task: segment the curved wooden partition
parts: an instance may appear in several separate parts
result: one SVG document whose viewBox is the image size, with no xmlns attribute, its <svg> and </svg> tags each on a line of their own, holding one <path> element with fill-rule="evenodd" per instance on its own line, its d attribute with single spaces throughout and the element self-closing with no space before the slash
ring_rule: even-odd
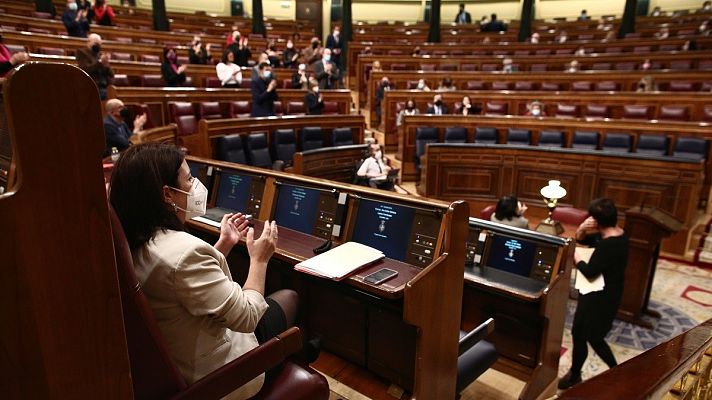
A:
<svg viewBox="0 0 712 400">
<path fill-rule="evenodd" d="M 0 306 L 0 369 L 4 382 L 0 391 L 3 398 L 93 398 L 128 399 L 132 396 L 131 377 L 122 317 L 120 297 L 102 169 L 102 157 L 105 145 L 102 133 L 101 104 L 94 82 L 80 69 L 68 65 L 27 63 L 12 72 L 3 84 L 3 103 L 0 112 L 7 116 L 7 130 L 0 133 L 11 138 L 14 162 L 17 168 L 17 183 L 0 196 L 0 251 L 3 255 Z"/>
<path fill-rule="evenodd" d="M 267 132 L 268 145 L 271 145 L 271 132 L 278 129 L 294 129 L 298 144 L 301 128 L 308 127 L 321 127 L 325 145 L 331 146 L 331 140 L 330 133 L 334 128 L 351 127 L 353 143 L 363 143 L 365 124 L 364 116 L 359 115 L 326 115 L 322 116 L 295 116 L 208 120 L 200 120 L 198 135 L 186 136 L 180 136 L 184 143 L 190 150 L 190 154 L 202 157 L 210 157 L 215 158 L 215 148 L 214 143 L 215 139 L 226 135 L 239 133 L 245 135 L 257 132 Z M 190 138 L 190 143 L 185 140 Z"/>
<path fill-rule="evenodd" d="M 250 198 L 260 206 L 255 214 L 255 235 L 261 231 L 262 221 L 275 219 L 280 186 L 287 185 L 316 189 L 345 200 L 342 219 L 330 222 L 342 222 L 337 233 L 317 236 L 280 226 L 279 241 L 268 274 L 268 291 L 288 287 L 299 291 L 307 337 L 320 336 L 325 349 L 406 389 L 415 399 L 454 399 L 465 255 L 465 245 L 468 229 L 468 205 L 460 201 L 448 203 L 316 178 L 194 157 L 186 157 L 192 168 L 212 171 L 212 179 L 206 186 L 211 187 L 209 207 L 215 205 L 222 173 L 251 174 L 260 184 L 251 186 Z M 418 230 L 406 233 L 400 225 L 396 233 L 402 240 L 406 235 L 410 253 L 402 260 L 387 258 L 369 265 L 340 281 L 318 278 L 293 270 L 294 265 L 314 255 L 312 250 L 329 238 L 335 246 L 351 240 L 357 224 L 358 209 L 367 200 L 413 209 Z M 397 276 L 381 285 L 368 284 L 363 277 L 386 266 L 399 272 Z M 244 277 L 248 263 L 240 252 L 233 251 L 230 264 L 233 277 Z M 209 238 L 217 237 L 219 229 L 197 221 L 189 221 L 189 227 Z M 416 241 L 423 233 L 435 238 L 432 244 L 426 245 Z M 419 253 L 422 257 L 413 257 L 412 253 Z"/>
<path fill-rule="evenodd" d="M 355 145 L 328 147 L 295 153 L 291 172 L 298 174 L 349 183 L 353 183 L 357 169 L 363 160 L 368 157 L 368 144 L 355 144 Z"/>
<path fill-rule="evenodd" d="M 133 144 L 137 144 L 147 142 L 177 143 L 177 127 L 175 123 L 172 123 L 167 125 L 145 130 L 131 136 L 130 140 Z"/>
<path fill-rule="evenodd" d="M 708 320 L 686 332 L 584 382 L 562 393 L 558 398 L 562 400 L 588 399 L 593 400 L 622 399 L 636 400 L 651 399 L 706 399 L 710 397 L 710 388 L 712 377 L 712 320 Z"/>
</svg>

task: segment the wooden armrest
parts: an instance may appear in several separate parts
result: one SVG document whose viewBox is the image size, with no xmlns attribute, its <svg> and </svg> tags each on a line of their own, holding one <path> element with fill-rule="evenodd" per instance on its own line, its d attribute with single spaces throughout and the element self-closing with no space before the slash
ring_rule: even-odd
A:
<svg viewBox="0 0 712 400">
<path fill-rule="evenodd" d="M 461 355 L 467 351 L 480 341 L 493 332 L 495 327 L 495 323 L 493 318 L 490 318 L 476 328 L 471 331 L 459 340 L 459 351 L 458 356 Z"/>
<path fill-rule="evenodd" d="M 300 330 L 296 327 L 291 327 L 286 331 L 244 354 L 238 358 L 209 374 L 193 384 L 186 390 L 173 399 L 216 399 L 221 398 L 247 383 L 266 371 L 278 365 L 290 356 L 302 348 L 302 339 Z"/>
</svg>

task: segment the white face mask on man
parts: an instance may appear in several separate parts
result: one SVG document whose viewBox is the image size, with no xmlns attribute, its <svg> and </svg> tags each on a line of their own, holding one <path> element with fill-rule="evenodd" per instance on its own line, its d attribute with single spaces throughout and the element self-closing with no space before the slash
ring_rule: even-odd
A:
<svg viewBox="0 0 712 400">
<path fill-rule="evenodd" d="M 207 189 L 198 178 L 193 178 L 192 186 L 189 192 L 184 191 L 176 188 L 171 188 L 179 192 L 187 195 L 186 205 L 186 209 L 182 209 L 173 203 L 174 208 L 185 212 L 186 216 L 186 220 L 199 216 L 205 215 L 207 205 L 208 191 Z"/>
</svg>

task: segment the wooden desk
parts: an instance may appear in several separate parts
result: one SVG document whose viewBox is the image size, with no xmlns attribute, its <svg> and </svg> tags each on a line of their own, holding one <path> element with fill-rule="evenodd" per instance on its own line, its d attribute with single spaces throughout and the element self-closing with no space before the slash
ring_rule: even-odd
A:
<svg viewBox="0 0 712 400">
<path fill-rule="evenodd" d="M 319 149 L 294 153 L 293 168 L 291 172 L 298 174 L 349 183 L 353 183 L 356 172 L 361 163 L 368 155 L 368 145 L 364 144 L 356 144 L 347 146 L 327 147 Z"/>
</svg>

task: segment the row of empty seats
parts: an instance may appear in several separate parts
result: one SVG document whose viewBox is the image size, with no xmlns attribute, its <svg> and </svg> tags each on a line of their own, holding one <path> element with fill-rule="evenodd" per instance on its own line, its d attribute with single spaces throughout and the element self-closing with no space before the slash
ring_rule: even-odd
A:
<svg viewBox="0 0 712 400">
<path fill-rule="evenodd" d="M 216 144 L 216 156 L 220 160 L 266 168 L 272 168 L 275 161 L 281 161 L 285 167 L 292 164 L 294 153 L 298 151 L 307 151 L 321 148 L 325 146 L 324 136 L 321 127 L 303 127 L 297 135 L 293 129 L 278 129 L 273 131 L 269 141 L 267 134 L 263 132 L 252 133 L 247 135 L 239 134 L 226 135 L 217 139 Z M 343 128 L 335 128 L 331 133 L 331 146 L 341 146 L 354 144 L 351 128 L 345 127 Z"/>
<path fill-rule="evenodd" d="M 656 134 L 641 134 L 637 137 L 629 133 L 619 133 L 609 132 L 603 135 L 596 131 L 579 131 L 574 132 L 571 142 L 571 148 L 577 149 L 600 150 L 610 152 L 625 153 L 632 152 L 645 155 L 662 156 L 669 155 L 673 157 L 696 160 L 702 160 L 707 157 L 708 145 L 706 139 L 694 137 L 678 137 L 670 149 L 671 138 L 666 135 Z M 540 132 L 538 139 L 534 144 L 531 130 L 516 128 L 507 129 L 505 139 L 501 140 L 499 130 L 494 127 L 475 127 L 473 139 L 468 140 L 468 130 L 464 127 L 449 127 L 444 130 L 443 143 L 466 143 L 524 145 L 537 145 L 541 147 L 553 147 L 557 148 L 566 147 L 565 135 L 562 131 L 546 130 Z M 427 144 L 440 142 L 438 129 L 433 127 L 418 127 L 416 131 L 416 162 L 424 154 Z"/>
<path fill-rule="evenodd" d="M 135 76 L 130 76 L 126 74 L 115 74 L 111 81 L 115 86 L 126 87 L 166 87 L 165 82 L 161 74 L 146 74 Z M 208 88 L 222 88 L 221 80 L 216 76 L 214 77 L 206 77 L 204 86 Z M 243 78 L 239 88 L 246 89 L 251 89 L 251 80 L 249 77 L 252 72 L 248 69 L 242 71 Z M 293 89 L 291 76 L 287 78 L 281 78 L 275 77 L 279 85 L 282 89 Z M 190 87 L 195 86 L 191 76 L 187 76 L 183 86 Z M 324 106 L 327 106 L 326 101 Z"/>
</svg>

